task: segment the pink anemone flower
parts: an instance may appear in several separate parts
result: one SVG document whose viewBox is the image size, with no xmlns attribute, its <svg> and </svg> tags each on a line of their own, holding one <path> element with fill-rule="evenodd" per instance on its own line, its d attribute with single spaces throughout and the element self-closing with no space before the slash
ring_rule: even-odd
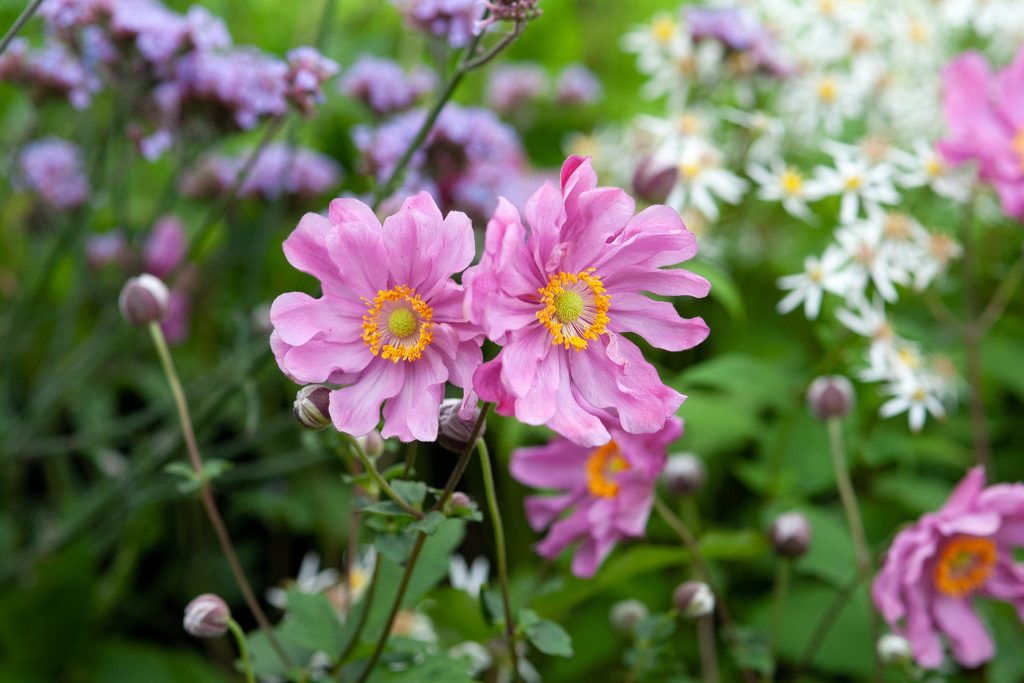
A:
<svg viewBox="0 0 1024 683">
<path fill-rule="evenodd" d="M 943 662 L 943 635 L 951 647 L 953 656 L 962 666 L 975 667 L 994 657 L 994 643 L 974 609 L 974 598 L 981 597 L 1010 602 L 1024 620 L 1024 567 L 1014 559 L 1013 549 L 1024 544 L 1024 484 L 998 484 L 986 487 L 984 468 L 974 467 L 960 483 L 940 510 L 927 514 L 897 535 L 874 582 L 872 592 L 875 604 L 894 631 L 909 640 L 915 660 L 923 667 L 938 668 Z"/>
<path fill-rule="evenodd" d="M 592 576 L 617 543 L 625 539 L 643 537 L 651 510 L 656 482 L 665 465 L 667 447 L 682 435 L 682 420 L 672 416 L 659 432 L 637 435 L 626 432 L 609 423 L 612 440 L 596 448 L 581 446 L 565 438 L 556 438 L 545 446 L 518 449 L 513 452 L 510 465 L 512 476 L 520 482 L 537 488 L 558 489 L 557 495 L 529 496 L 525 502 L 528 521 L 535 531 L 550 527 L 549 533 L 536 547 L 539 554 L 548 559 L 554 559 L 571 544 L 578 543 L 572 564 L 572 572 L 583 579 Z"/>
<path fill-rule="evenodd" d="M 467 322 L 463 313 L 463 288 L 450 277 L 470 264 L 476 251 L 471 223 L 465 214 L 453 211 L 444 218 L 429 194 L 422 192 L 404 202 L 399 211 L 381 224 L 370 208 L 354 198 L 336 199 L 330 205 L 328 217 L 307 213 L 284 243 L 285 256 L 294 267 L 319 279 L 323 291 L 320 299 L 297 292 L 282 294 L 273 302 L 271 345 L 280 368 L 296 382 L 342 385 L 330 393 L 329 414 L 337 429 L 358 436 L 377 428 L 383 403 L 384 437 L 433 442 L 437 434 L 439 408 L 447 381 L 469 390 L 473 373 L 482 360 L 482 334 Z M 469 416 L 471 391 L 466 392 L 463 415 Z"/>
<path fill-rule="evenodd" d="M 695 235 L 687 230 L 677 212 L 666 206 L 653 206 L 634 216 L 634 202 L 622 189 L 599 187 L 589 159 L 572 156 L 562 165 L 560 189 L 547 182 L 525 204 L 526 228 L 512 204 L 503 198 L 487 226 L 485 250 L 479 265 L 465 272 L 467 312 L 490 338 L 504 347 L 496 358 L 477 370 L 473 386 L 484 400 L 495 402 L 497 411 L 531 425 L 544 424 L 583 446 L 604 445 L 611 437 L 601 417 L 607 414 L 628 433 L 652 433 L 661 430 L 686 397 L 663 384 L 656 370 L 623 332 L 635 332 L 656 347 L 677 352 L 694 346 L 708 337 L 708 327 L 701 318 L 682 319 L 671 302 L 654 300 L 643 294 L 705 296 L 710 288 L 708 281 L 683 269 L 666 268 L 693 257 L 697 250 Z"/>
<path fill-rule="evenodd" d="M 954 59 L 944 70 L 944 109 L 949 136 L 938 143 L 938 149 L 947 163 L 959 165 L 972 161 L 977 162 L 979 179 L 992 184 L 999 196 L 1005 214 L 1024 221 L 1024 47 L 1014 62 L 993 75 L 983 56 L 975 52 L 968 52 Z"/>
</svg>

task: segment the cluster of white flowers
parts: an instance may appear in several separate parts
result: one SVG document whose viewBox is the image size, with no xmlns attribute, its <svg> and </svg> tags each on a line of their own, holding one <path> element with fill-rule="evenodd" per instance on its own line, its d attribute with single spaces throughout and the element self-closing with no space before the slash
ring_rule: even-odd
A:
<svg viewBox="0 0 1024 683">
<path fill-rule="evenodd" d="M 994 57 L 1007 59 L 1024 40 L 1024 3 L 1019 0 L 903 0 L 895 4 L 862 0 L 735 0 L 683 6 L 676 13 L 659 15 L 625 35 L 622 48 L 636 55 L 637 68 L 647 79 L 641 91 L 663 109 L 661 116 L 641 115 L 624 131 L 608 131 L 573 142 L 572 151 L 590 153 L 605 172 L 627 181 L 648 201 L 666 203 L 679 211 L 700 239 L 705 256 L 720 253 L 713 229 L 728 206 L 752 200 L 776 204 L 800 225 L 832 228 L 833 238 L 822 254 L 806 256 L 803 272 L 779 278 L 781 314 L 800 308 L 812 320 L 826 310 L 842 324 L 867 339 L 861 380 L 883 383 L 884 417 L 905 413 L 913 430 L 921 429 L 927 415 L 940 416 L 956 401 L 957 383 L 952 364 L 895 335 L 887 308 L 906 294 L 917 295 L 939 280 L 962 250 L 949 234 L 956 222 L 926 228 L 914 216 L 920 203 L 945 203 L 952 218 L 973 193 L 973 174 L 944 165 L 933 147 L 942 132 L 940 70 L 972 32 L 989 46 Z M 823 309 L 826 292 L 837 304 Z"/>
</svg>

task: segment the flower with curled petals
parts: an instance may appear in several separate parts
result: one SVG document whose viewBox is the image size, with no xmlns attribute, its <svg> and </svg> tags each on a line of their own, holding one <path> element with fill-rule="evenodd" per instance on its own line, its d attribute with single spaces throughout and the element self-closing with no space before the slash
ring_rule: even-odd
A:
<svg viewBox="0 0 1024 683">
<path fill-rule="evenodd" d="M 284 252 L 291 265 L 319 279 L 323 293 L 319 299 L 297 292 L 282 294 L 272 304 L 271 317 L 274 329 L 270 342 L 280 368 L 297 383 L 328 383 L 342 386 L 330 393 L 329 412 L 336 429 L 361 437 L 377 427 L 383 404 L 383 437 L 433 442 L 437 435 L 439 410 L 446 381 L 469 390 L 473 373 L 482 361 L 480 332 L 463 315 L 463 288 L 450 277 L 464 269 L 474 259 L 475 247 L 470 219 L 458 211 L 444 217 L 427 192 L 405 200 L 399 211 L 381 224 L 368 206 L 353 198 L 333 200 L 327 217 L 308 213 L 284 243 Z M 468 413 L 473 393 L 467 390 L 463 409 Z"/>
<path fill-rule="evenodd" d="M 465 272 L 466 306 L 471 320 L 504 349 L 475 373 L 474 387 L 483 399 L 496 403 L 496 411 L 534 425 L 544 424 L 581 445 L 603 445 L 611 438 L 602 416 L 618 422 L 627 434 L 658 433 L 686 397 L 663 384 L 654 368 L 622 333 L 634 331 L 656 347 L 675 352 L 690 348 L 707 338 L 708 329 L 702 318 L 682 319 L 670 302 L 653 300 L 643 294 L 706 296 L 710 283 L 686 270 L 664 268 L 693 257 L 697 249 L 695 236 L 687 230 L 677 212 L 666 206 L 653 206 L 634 216 L 634 201 L 621 189 L 599 187 L 589 160 L 573 156 L 562 167 L 560 189 L 547 182 L 525 205 L 526 228 L 515 208 L 503 198 L 487 227 L 485 251 L 479 264 Z"/>
</svg>

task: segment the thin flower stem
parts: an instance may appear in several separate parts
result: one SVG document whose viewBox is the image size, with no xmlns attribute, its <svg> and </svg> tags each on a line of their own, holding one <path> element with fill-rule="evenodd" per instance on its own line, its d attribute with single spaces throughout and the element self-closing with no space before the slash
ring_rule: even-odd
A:
<svg viewBox="0 0 1024 683">
<path fill-rule="evenodd" d="M 408 478 L 411 474 L 414 467 L 417 454 L 418 442 L 412 441 L 407 446 L 403 474 L 403 478 Z"/>
<path fill-rule="evenodd" d="M 705 683 L 719 683 L 720 679 L 715 641 L 713 614 L 708 614 L 696 619 L 699 653 L 701 664 L 702 678 Z"/>
<path fill-rule="evenodd" d="M 734 626 L 734 622 L 721 593 L 716 587 L 708 565 L 705 561 L 701 552 L 696 538 L 686 525 L 656 493 L 653 499 L 655 509 L 663 519 L 679 537 L 689 552 L 695 568 L 701 580 L 708 585 L 715 597 L 715 608 L 717 612 L 726 638 L 733 647 L 738 647 Z M 756 678 L 753 672 L 746 669 L 741 669 L 744 680 L 750 683 L 756 683 Z"/>
<path fill-rule="evenodd" d="M 854 550 L 859 572 L 865 580 L 870 579 L 873 570 L 871 556 L 867 543 L 855 490 L 849 476 L 849 468 L 843 441 L 842 422 L 840 418 L 831 418 L 827 423 L 832 461 L 837 487 L 854 545 Z M 879 626 L 876 612 L 869 605 L 869 613 L 873 642 L 877 642 L 879 635 Z M 879 681 L 881 666 L 875 652 L 875 679 Z"/>
<path fill-rule="evenodd" d="M 241 628 L 234 619 L 229 619 L 228 625 L 229 629 L 233 635 L 237 645 L 242 663 L 247 683 L 255 683 L 255 677 L 252 666 L 251 660 L 245 635 Z"/>
<path fill-rule="evenodd" d="M 18 17 L 10 28 L 0 41 L 0 56 L 4 53 L 23 26 L 36 12 L 42 4 L 44 0 L 32 0 L 26 7 Z"/>
<path fill-rule="evenodd" d="M 985 333 L 1000 319 L 1006 308 L 1024 277 L 1024 249 L 1020 254 L 1001 283 L 979 318 L 978 323 L 981 332 Z"/>
<path fill-rule="evenodd" d="M 208 482 L 204 482 L 200 489 L 200 498 L 237 584 L 250 611 L 276 654 L 288 668 L 292 668 L 292 662 L 274 635 L 272 625 L 256 599 L 250 584 L 245 574 L 217 506 Z M 150 333 L 158 354 L 178 412 L 183 436 L 190 461 L 197 477 L 203 477 L 203 465 L 194 432 L 186 398 L 160 325 L 156 321 L 149 324 Z"/>
<path fill-rule="evenodd" d="M 805 648 L 798 665 L 792 676 L 792 680 L 797 681 L 802 680 L 802 673 L 809 667 L 842 610 L 858 587 L 867 577 L 859 571 L 841 588 L 820 620 L 812 635 L 810 640 Z"/>
<path fill-rule="evenodd" d="M 497 566 L 505 618 L 506 634 L 513 683 L 518 683 L 520 678 L 516 648 L 516 631 L 509 592 L 506 543 L 500 509 L 495 490 L 494 478 L 487 446 L 484 440 L 480 439 L 476 444 L 479 453 L 488 508 L 492 523 L 496 552 Z"/>
<path fill-rule="evenodd" d="M 382 201 L 388 197 L 398 188 L 413 157 L 424 143 L 442 111 L 467 73 L 480 66 L 484 65 L 514 41 L 522 31 L 522 22 L 516 22 L 512 31 L 507 34 L 483 55 L 475 56 L 485 32 L 478 33 L 463 53 L 458 65 L 431 107 L 419 129 L 387 179 L 378 185 L 373 196 L 373 210 L 378 209 Z"/>
<path fill-rule="evenodd" d="M 356 627 L 348 643 L 335 662 L 331 669 L 331 675 L 336 676 L 340 671 L 343 665 L 359 642 L 370 613 L 381 569 L 382 562 L 378 559 L 374 566 L 374 570 L 369 584 L 360 604 L 361 608 Z"/>
<path fill-rule="evenodd" d="M 418 519 L 423 518 L 424 514 L 413 507 L 394 490 L 383 476 L 376 468 L 356 439 L 351 434 L 341 433 L 347 444 L 359 460 L 363 467 L 381 490 L 407 513 Z"/>
<path fill-rule="evenodd" d="M 419 532 L 406 564 L 405 570 L 383 629 L 368 663 L 356 683 L 364 683 L 372 673 L 385 647 L 421 551 L 427 537 L 425 533 Z M 492 404 L 486 402 L 481 409 L 467 444 L 450 476 L 445 488 L 429 512 L 440 511 L 449 500 L 462 476 L 475 449 L 475 445 L 480 436 Z"/>
<path fill-rule="evenodd" d="M 963 338 L 965 350 L 966 376 L 969 388 L 969 407 L 972 427 L 973 447 L 976 462 L 991 472 L 990 444 L 982 388 L 982 370 L 981 345 L 986 331 L 981 320 L 983 314 L 979 313 L 977 289 L 977 256 L 973 233 L 974 198 L 966 204 L 960 228 L 963 251 L 964 285 L 964 306 L 967 323 L 964 329 Z"/>
<path fill-rule="evenodd" d="M 782 557 L 777 561 L 774 588 L 771 629 L 769 636 L 769 643 L 770 651 L 774 656 L 777 650 L 778 640 L 778 635 L 783 625 L 783 620 L 786 599 L 789 588 L 791 569 L 791 559 Z"/>
</svg>

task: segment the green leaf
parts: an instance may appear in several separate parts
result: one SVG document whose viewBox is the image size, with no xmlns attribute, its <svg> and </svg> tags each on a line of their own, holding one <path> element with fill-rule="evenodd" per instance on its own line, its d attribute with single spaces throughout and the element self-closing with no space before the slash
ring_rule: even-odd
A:
<svg viewBox="0 0 1024 683">
<path fill-rule="evenodd" d="M 392 480 L 390 483 L 395 492 L 413 507 L 418 507 L 424 501 L 427 491 L 427 485 L 423 482 L 419 481 L 397 480 Z"/>
<path fill-rule="evenodd" d="M 707 262 L 694 260 L 686 264 L 687 269 L 708 279 L 711 284 L 710 297 L 721 304 L 733 319 L 743 321 L 746 316 L 742 297 L 739 288 L 731 276 L 725 271 Z"/>
<path fill-rule="evenodd" d="M 750 529 L 730 531 L 726 530 L 710 529 L 700 536 L 699 543 L 701 554 L 708 559 L 737 560 L 750 560 L 765 556 L 771 552 L 771 548 L 764 534 Z"/>
<path fill-rule="evenodd" d="M 573 653 L 571 637 L 559 624 L 550 620 L 537 618 L 533 613 L 533 619 L 526 618 L 526 625 L 522 627 L 530 642 L 540 651 L 549 655 L 565 657 L 572 657 Z M 523 614 L 532 613 L 528 610 L 523 610 Z"/>
<path fill-rule="evenodd" d="M 415 541 L 411 534 L 381 534 L 376 537 L 373 544 L 382 555 L 397 564 L 401 564 L 405 562 Z"/>
<path fill-rule="evenodd" d="M 422 683 L 426 681 L 436 681 L 440 683 L 472 683 L 475 679 L 470 673 L 472 664 L 468 658 L 452 658 L 445 653 L 427 654 L 426 657 L 399 671 L 395 671 L 389 668 L 380 666 L 376 669 L 372 681 L 380 683 Z"/>
<path fill-rule="evenodd" d="M 341 646 L 341 624 L 331 604 L 325 595 L 307 593 L 297 589 L 288 590 L 288 610 L 285 621 L 279 631 L 281 639 L 292 644 L 316 651 L 323 651 L 332 656 L 339 654 Z"/>
<path fill-rule="evenodd" d="M 407 531 L 422 532 L 428 535 L 433 535 L 445 520 L 446 516 L 442 513 L 438 511 L 432 511 L 423 518 L 414 522 L 406 527 Z"/>
</svg>

